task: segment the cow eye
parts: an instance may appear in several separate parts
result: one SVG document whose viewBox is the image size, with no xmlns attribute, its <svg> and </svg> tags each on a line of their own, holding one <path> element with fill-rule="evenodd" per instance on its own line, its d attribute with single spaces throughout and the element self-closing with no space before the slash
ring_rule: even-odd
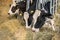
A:
<svg viewBox="0 0 60 40">
<path fill-rule="evenodd" d="M 11 7 L 11 4 L 8 6 Z"/>
</svg>

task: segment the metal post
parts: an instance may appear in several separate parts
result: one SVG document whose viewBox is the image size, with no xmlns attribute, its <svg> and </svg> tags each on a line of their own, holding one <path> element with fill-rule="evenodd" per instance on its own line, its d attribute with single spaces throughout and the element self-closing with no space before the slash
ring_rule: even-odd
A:
<svg viewBox="0 0 60 40">
<path fill-rule="evenodd" d="M 37 0 L 36 5 L 36 11 L 38 8 L 39 2 L 38 1 L 40 0 Z"/>
<path fill-rule="evenodd" d="M 56 1 L 56 13 L 57 11 L 57 0 Z"/>
<path fill-rule="evenodd" d="M 26 11 L 28 11 L 30 4 L 30 0 L 27 0 L 26 7 Z"/>
<path fill-rule="evenodd" d="M 41 9 L 43 5 L 42 6 L 43 2 L 42 1 L 44 0 L 37 0 L 36 5 L 36 9 L 40 10 Z"/>
<path fill-rule="evenodd" d="M 52 0 L 50 0 L 50 12 L 52 15 L 52 10 L 51 12 L 52 8 Z"/>
<path fill-rule="evenodd" d="M 57 0 L 51 0 L 50 7 L 50 13 L 54 15 L 55 12 L 57 12 Z M 55 3 L 56 3 L 56 4 L 55 5 Z M 53 4 L 53 5 L 52 6 L 52 4 Z M 55 9 L 55 7 L 56 7 L 56 8 Z"/>
<path fill-rule="evenodd" d="M 54 5 L 55 1 L 56 0 L 53 0 L 53 16 L 55 11 L 54 9 L 55 5 L 55 3 Z"/>
</svg>

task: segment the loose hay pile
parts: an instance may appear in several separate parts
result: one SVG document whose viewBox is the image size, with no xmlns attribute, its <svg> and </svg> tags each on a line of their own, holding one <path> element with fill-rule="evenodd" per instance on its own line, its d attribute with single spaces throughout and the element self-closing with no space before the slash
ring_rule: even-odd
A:
<svg viewBox="0 0 60 40">
<path fill-rule="evenodd" d="M 56 16 L 56 20 L 57 19 L 55 22 L 56 26 L 57 27 L 59 27 L 59 28 L 56 28 L 59 30 L 55 32 L 47 28 L 42 28 L 41 27 L 40 32 L 36 33 L 31 31 L 32 30 L 27 29 L 26 30 L 24 25 L 22 26 L 20 22 L 16 19 L 11 18 L 13 19 L 9 19 L 7 14 L 9 7 L 10 2 L 11 4 L 11 0 L 7 0 L 7 3 L 6 0 L 0 0 L 0 4 L 1 2 L 0 7 L 0 40 L 60 40 L 60 24 L 60 18 Z"/>
<path fill-rule="evenodd" d="M 13 39 L 16 39 L 14 38 L 12 39 L 11 37 L 20 37 L 20 40 L 23 40 L 23 38 L 25 38 L 25 36 L 24 35 L 26 35 L 26 32 L 23 26 L 21 27 L 20 23 L 18 22 L 18 20 L 10 20 L 10 21 L 4 23 L 2 25 L 0 25 L 0 30 L 1 32 L 0 32 L 1 34 L 4 34 L 2 35 L 4 38 L 4 39 L 0 36 L 0 39 L 3 40 L 5 39 L 6 40 L 6 38 L 8 38 L 8 40 L 11 39 L 13 40 Z M 6 36 L 4 37 L 4 35 Z M 5 38 L 5 37 L 7 37 Z M 8 37 L 9 37 L 9 38 Z"/>
</svg>

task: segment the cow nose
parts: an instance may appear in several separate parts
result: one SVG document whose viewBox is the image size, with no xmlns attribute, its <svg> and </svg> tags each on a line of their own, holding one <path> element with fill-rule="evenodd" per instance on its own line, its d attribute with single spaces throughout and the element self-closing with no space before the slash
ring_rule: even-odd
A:
<svg viewBox="0 0 60 40">
<path fill-rule="evenodd" d="M 10 15 L 10 13 L 7 14 Z"/>
</svg>

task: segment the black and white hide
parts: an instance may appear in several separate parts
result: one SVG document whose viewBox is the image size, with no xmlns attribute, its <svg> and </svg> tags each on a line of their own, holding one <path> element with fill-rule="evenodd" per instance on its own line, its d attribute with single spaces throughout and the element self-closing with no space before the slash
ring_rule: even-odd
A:
<svg viewBox="0 0 60 40">
<path fill-rule="evenodd" d="M 44 9 L 40 11 L 38 10 L 37 9 L 33 16 L 33 25 L 32 30 L 36 32 L 39 32 L 39 28 L 40 28 L 45 24 L 49 24 L 50 28 L 51 26 L 53 30 L 55 30 L 54 25 L 54 19 L 50 16 L 54 16 L 51 14 L 50 13 L 49 9 L 50 11 L 50 2 L 47 2 L 44 7 Z M 38 11 L 38 12 L 37 13 L 37 11 Z M 48 21 L 49 21 L 49 22 L 48 23 Z"/>
<path fill-rule="evenodd" d="M 16 14 L 16 15 L 20 13 L 21 11 L 23 16 L 23 14 L 26 10 L 26 0 L 22 1 L 19 2 L 17 4 L 15 0 L 15 2 L 11 4 L 8 14 L 9 15 L 11 16 Z"/>
<path fill-rule="evenodd" d="M 32 4 L 30 0 L 30 4 L 28 1 L 29 5 L 27 4 L 28 5 L 28 9 L 27 9 L 25 13 L 24 11 L 24 19 L 26 23 L 26 28 L 30 28 L 32 23 L 34 13 L 36 9 L 36 0 L 32 0 Z"/>
</svg>

